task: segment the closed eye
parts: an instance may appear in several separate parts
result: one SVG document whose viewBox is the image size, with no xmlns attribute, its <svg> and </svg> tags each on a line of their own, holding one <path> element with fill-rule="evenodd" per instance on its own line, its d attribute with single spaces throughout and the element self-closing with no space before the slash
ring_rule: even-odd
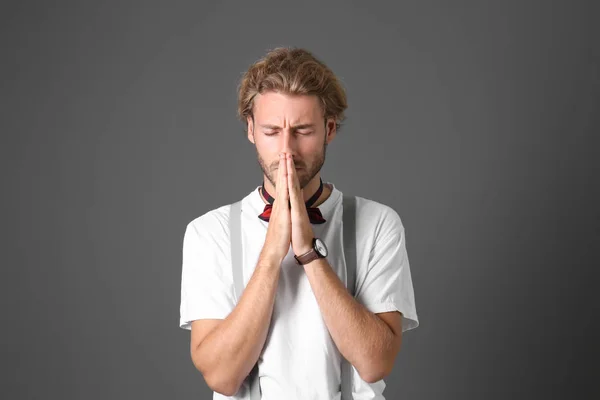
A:
<svg viewBox="0 0 600 400">
<path fill-rule="evenodd" d="M 313 134 L 316 125 L 311 123 L 304 123 L 289 127 L 294 134 L 305 135 L 309 135 Z M 282 128 L 276 125 L 268 124 L 258 124 L 259 128 L 263 130 L 262 131 L 265 136 L 271 136 L 275 135 L 280 132 Z"/>
<path fill-rule="evenodd" d="M 309 135 L 313 133 L 313 131 L 296 131 L 295 133 L 302 135 Z M 266 136 L 273 136 L 277 134 L 279 132 L 274 132 L 268 131 L 270 132 L 264 132 L 262 133 Z"/>
</svg>

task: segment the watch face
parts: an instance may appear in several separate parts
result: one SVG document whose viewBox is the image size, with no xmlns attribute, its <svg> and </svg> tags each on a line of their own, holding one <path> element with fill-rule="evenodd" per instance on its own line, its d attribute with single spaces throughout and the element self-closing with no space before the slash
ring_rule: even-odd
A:
<svg viewBox="0 0 600 400">
<path fill-rule="evenodd" d="M 317 238 L 316 240 L 315 238 L 315 248 L 316 250 L 322 257 L 326 257 L 328 252 L 327 248 L 322 240 Z"/>
</svg>

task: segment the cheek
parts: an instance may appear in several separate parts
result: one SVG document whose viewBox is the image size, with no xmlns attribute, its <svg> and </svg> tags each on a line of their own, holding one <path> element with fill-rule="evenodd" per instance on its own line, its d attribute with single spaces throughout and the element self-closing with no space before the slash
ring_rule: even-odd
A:
<svg viewBox="0 0 600 400">
<path fill-rule="evenodd" d="M 273 159 L 274 157 L 278 157 L 278 148 L 276 144 L 271 141 L 266 140 L 262 139 L 257 139 L 255 143 L 258 152 L 264 159 L 269 160 Z"/>
<path fill-rule="evenodd" d="M 279 164 L 279 155 L 281 150 L 279 146 L 274 146 L 268 145 L 270 146 L 264 146 L 258 149 L 259 153 L 263 159 L 266 163 L 268 165 L 273 168 L 277 168 Z M 299 158 L 304 159 L 304 155 L 298 152 Z"/>
<path fill-rule="evenodd" d="M 319 142 L 313 142 L 309 144 L 311 145 L 303 146 L 300 150 L 299 148 L 300 154 L 302 159 L 311 160 L 318 158 L 318 154 L 319 155 L 322 153 L 323 149 L 323 144 Z"/>
<path fill-rule="evenodd" d="M 272 140 L 271 138 L 262 138 L 259 142 L 259 146 L 261 150 L 268 154 L 274 154 L 278 155 L 279 150 L 281 146 L 280 147 L 280 143 L 276 140 Z"/>
</svg>

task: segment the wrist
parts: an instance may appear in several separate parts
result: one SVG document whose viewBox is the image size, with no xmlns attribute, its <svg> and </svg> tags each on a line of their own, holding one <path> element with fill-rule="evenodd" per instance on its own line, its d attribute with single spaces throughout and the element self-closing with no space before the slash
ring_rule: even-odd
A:
<svg viewBox="0 0 600 400">
<path fill-rule="evenodd" d="M 329 265 L 326 259 L 324 258 L 317 258 L 307 263 L 302 265 L 306 273 L 311 274 L 315 271 L 318 270 L 322 270 L 324 265 Z"/>
<path fill-rule="evenodd" d="M 301 248 L 297 251 L 294 251 L 294 255 L 298 256 L 299 257 L 304 255 L 313 250 L 313 247 L 311 246 L 306 246 Z"/>
<path fill-rule="evenodd" d="M 258 259 L 257 265 L 271 266 L 278 267 L 282 264 L 283 260 L 285 257 L 280 256 L 275 253 L 270 252 L 266 251 L 262 251 Z"/>
<path fill-rule="evenodd" d="M 295 253 L 294 256 L 298 264 L 303 265 L 310 263 L 315 259 L 324 258 L 327 256 L 328 252 L 327 248 L 325 244 L 321 239 L 317 238 L 312 238 L 312 247 L 303 252 L 299 252 L 300 254 Z M 307 247 L 305 245 L 304 249 Z"/>
</svg>

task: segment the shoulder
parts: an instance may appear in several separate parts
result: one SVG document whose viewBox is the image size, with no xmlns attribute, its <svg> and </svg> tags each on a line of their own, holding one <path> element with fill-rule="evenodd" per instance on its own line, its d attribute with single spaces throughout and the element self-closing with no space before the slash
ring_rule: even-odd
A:
<svg viewBox="0 0 600 400">
<path fill-rule="evenodd" d="M 404 231 L 404 227 L 399 213 L 392 207 L 372 199 L 356 196 L 357 212 L 357 228 L 367 234 L 372 235 L 376 238 L 382 238 Z"/>
<path fill-rule="evenodd" d="M 227 204 L 206 212 L 196 217 L 187 223 L 186 232 L 190 232 L 202 237 L 221 238 L 229 237 L 229 232 L 230 204 Z"/>
<path fill-rule="evenodd" d="M 247 207 L 251 207 L 251 192 L 248 195 L 231 203 L 226 204 L 210 210 L 196 217 L 188 222 L 186 229 L 188 231 L 194 232 L 201 236 L 229 239 L 229 224 L 231 212 L 231 206 L 237 202 L 241 203 L 243 209 Z"/>
</svg>

